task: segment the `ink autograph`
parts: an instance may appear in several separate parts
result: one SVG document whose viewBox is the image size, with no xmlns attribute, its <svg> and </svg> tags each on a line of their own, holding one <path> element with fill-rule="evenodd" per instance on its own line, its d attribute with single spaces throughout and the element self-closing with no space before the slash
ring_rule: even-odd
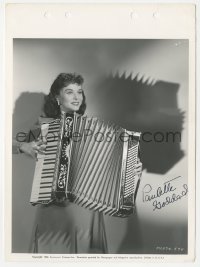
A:
<svg viewBox="0 0 200 267">
<path fill-rule="evenodd" d="M 177 188 L 171 183 L 176 179 L 181 178 L 181 176 L 178 176 L 168 181 L 163 183 L 163 186 L 159 186 L 153 193 L 152 191 L 153 189 L 151 185 L 150 184 L 146 184 L 143 188 L 142 193 L 143 202 L 149 202 L 153 201 L 152 204 L 154 208 L 153 207 L 153 211 L 162 209 L 163 208 L 170 204 L 171 204 L 179 200 L 183 197 L 187 195 L 188 191 L 188 187 L 187 184 L 183 184 L 182 186 L 182 190 L 177 194 L 176 192 Z M 161 197 L 165 195 L 166 196 L 164 200 L 162 199 L 161 201 Z"/>
</svg>

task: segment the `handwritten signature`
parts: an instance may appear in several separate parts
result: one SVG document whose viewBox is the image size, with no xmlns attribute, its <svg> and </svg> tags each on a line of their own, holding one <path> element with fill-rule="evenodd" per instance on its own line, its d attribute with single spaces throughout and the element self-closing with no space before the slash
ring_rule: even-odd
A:
<svg viewBox="0 0 200 267">
<path fill-rule="evenodd" d="M 158 187 L 155 192 L 156 193 L 152 194 L 152 190 L 153 190 L 152 186 L 150 184 L 146 184 L 143 188 L 142 193 L 143 202 L 149 202 L 153 201 L 152 204 L 154 208 L 153 207 L 153 211 L 162 209 L 163 208 L 170 204 L 171 204 L 179 200 L 183 197 L 187 195 L 188 191 L 188 187 L 187 184 L 183 184 L 182 187 L 182 191 L 181 191 L 177 194 L 175 191 L 178 189 L 171 183 L 175 180 L 179 178 L 181 178 L 181 176 L 178 176 L 168 181 L 163 183 L 163 185 Z M 164 200 L 160 200 L 160 197 L 164 195 L 166 195 L 165 199 Z"/>
</svg>

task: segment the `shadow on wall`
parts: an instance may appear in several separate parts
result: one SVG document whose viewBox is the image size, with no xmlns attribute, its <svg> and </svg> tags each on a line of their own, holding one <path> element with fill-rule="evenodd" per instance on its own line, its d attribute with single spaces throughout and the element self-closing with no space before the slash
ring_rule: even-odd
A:
<svg viewBox="0 0 200 267">
<path fill-rule="evenodd" d="M 33 128 L 37 121 L 39 116 L 41 116 L 44 99 L 45 94 L 41 92 L 42 93 L 23 92 L 16 101 L 13 113 L 13 137 L 15 137 L 17 133 L 22 132 L 27 132 L 32 128 Z"/>
<path fill-rule="evenodd" d="M 160 174 L 164 174 L 172 168 L 184 155 L 180 148 L 181 134 L 183 127 L 184 112 L 180 111 L 177 105 L 177 93 L 179 88 L 179 84 L 162 81 L 150 82 L 147 79 L 145 82 L 143 77 L 138 81 L 137 75 L 133 80 L 130 75 L 127 79 L 124 73 L 120 78 L 119 75 L 114 76 L 110 75 L 106 78 L 99 82 L 93 93 L 98 101 L 97 105 L 98 113 L 102 118 L 110 120 L 129 130 L 139 131 L 142 132 L 141 143 L 141 158 L 144 167 L 149 172 Z"/>
</svg>

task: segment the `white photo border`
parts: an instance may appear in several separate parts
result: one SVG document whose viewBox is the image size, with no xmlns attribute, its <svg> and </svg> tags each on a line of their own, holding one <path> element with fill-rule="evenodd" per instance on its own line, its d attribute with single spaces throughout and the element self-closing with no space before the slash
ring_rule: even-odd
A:
<svg viewBox="0 0 200 267">
<path fill-rule="evenodd" d="M 57 27 L 52 27 L 52 25 L 62 23 L 67 20 L 64 17 L 59 19 L 50 21 L 44 18 L 43 14 L 47 10 L 56 15 L 61 14 L 61 8 L 60 4 L 31 4 L 31 14 L 30 11 L 30 3 L 26 14 L 25 10 L 28 4 L 14 4 L 10 3 L 6 5 L 6 63 L 6 67 L 5 71 L 6 77 L 6 115 L 5 119 L 6 131 L 6 159 L 11 158 L 11 149 L 12 109 L 7 107 L 12 107 L 12 46 L 13 38 L 107 38 L 123 38 L 146 39 L 150 38 L 161 39 L 173 38 L 178 39 L 189 39 L 189 75 L 190 79 L 189 86 L 189 142 L 189 148 L 188 150 L 190 161 L 188 165 L 189 169 L 189 196 L 188 217 L 193 219 L 189 221 L 189 256 L 183 255 L 164 255 L 165 261 L 157 259 L 157 262 L 174 262 L 191 261 L 194 257 L 193 251 L 195 244 L 195 233 L 193 228 L 195 216 L 195 147 L 195 91 L 195 6 L 191 4 L 177 4 L 176 10 L 170 14 L 170 22 L 167 29 L 163 33 L 163 26 L 169 18 L 170 4 L 163 5 L 155 4 L 156 5 L 141 4 L 136 6 L 134 3 L 118 4 L 108 4 L 116 7 L 116 14 L 110 13 L 115 18 L 124 11 L 124 15 L 133 9 L 142 10 L 144 20 L 136 21 L 136 26 L 140 24 L 140 33 L 137 27 L 131 28 L 132 26 L 126 20 L 122 21 L 121 29 L 118 28 L 117 31 L 109 31 L 112 27 L 108 28 L 106 32 L 102 30 L 97 33 L 93 28 L 89 30 L 87 21 L 85 20 L 87 32 L 82 31 L 78 34 L 78 27 L 74 23 L 83 23 L 82 12 L 87 13 L 87 9 L 86 4 L 74 4 L 63 3 L 66 7 L 76 11 L 80 16 L 76 21 L 71 22 L 73 30 L 68 32 L 59 27 L 59 32 Z M 9 194 L 4 195 L 4 209 L 5 213 L 4 222 L 5 232 L 6 230 L 5 246 L 6 260 L 11 261 L 45 261 L 45 259 L 33 259 L 31 255 L 23 254 L 16 254 L 9 251 L 11 239 L 11 199 Z M 12 169 L 10 160 L 5 160 L 5 171 L 6 175 L 5 184 L 5 193 L 11 186 L 11 171 Z M 156 35 L 154 30 L 155 24 L 155 20 L 148 14 L 152 14 L 156 9 L 163 14 L 156 29 Z M 106 4 L 101 4 L 101 8 L 94 12 L 100 16 Z M 16 24 L 18 15 L 26 24 L 22 22 L 23 28 Z M 142 255 L 143 260 L 139 261 L 135 261 L 131 260 L 131 262 L 155 262 L 151 259 L 145 260 L 145 255 Z M 36 16 L 37 22 L 40 26 L 40 32 L 34 32 Z M 93 24 L 101 29 L 100 17 Z M 179 14 L 179 9 L 185 9 L 185 18 Z M 108 260 L 105 256 L 105 260 L 101 259 L 105 264 Z M 91 8 L 95 8 L 94 5 L 87 4 Z M 148 32 L 146 29 L 146 23 L 148 23 Z M 172 25 L 175 20 L 177 26 Z M 80 260 L 75 260 L 83 263 L 83 259 Z M 187 22 L 184 25 L 184 20 Z M 31 22 L 28 25 L 27 21 Z M 21 12 L 23 9 L 23 15 Z"/>
</svg>

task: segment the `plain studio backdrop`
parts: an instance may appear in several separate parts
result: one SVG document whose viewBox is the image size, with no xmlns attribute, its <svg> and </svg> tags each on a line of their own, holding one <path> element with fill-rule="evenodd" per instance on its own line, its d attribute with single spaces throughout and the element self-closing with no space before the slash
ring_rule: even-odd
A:
<svg viewBox="0 0 200 267">
<path fill-rule="evenodd" d="M 137 213 L 129 218 L 115 218 L 105 215 L 106 230 L 109 253 L 171 253 L 187 253 L 187 196 L 159 210 L 153 211 L 152 201 L 143 202 L 144 185 L 151 184 L 154 193 L 159 186 L 163 187 L 163 183 L 174 178 L 179 177 L 172 182 L 178 195 L 183 189 L 183 184 L 187 184 L 188 179 L 187 174 L 188 84 L 188 40 L 151 40 L 117 39 L 14 39 L 13 46 L 14 50 L 13 109 L 13 138 L 19 132 L 28 132 L 33 126 L 41 112 L 44 95 L 48 94 L 51 84 L 58 74 L 62 72 L 76 72 L 81 74 L 85 81 L 83 87 L 85 91 L 87 103 L 87 114 L 108 118 L 128 129 L 152 133 L 145 136 L 149 141 L 152 137 L 151 142 L 142 141 L 141 145 L 144 170 L 137 197 Z M 34 160 L 22 154 L 13 156 L 12 203 L 12 252 L 26 253 L 28 248 L 31 233 L 35 215 L 35 208 L 29 203 L 35 164 Z M 181 141 L 171 142 L 166 141 L 166 134 L 170 131 L 181 132 Z M 170 192 L 167 196 L 171 196 Z"/>
</svg>

